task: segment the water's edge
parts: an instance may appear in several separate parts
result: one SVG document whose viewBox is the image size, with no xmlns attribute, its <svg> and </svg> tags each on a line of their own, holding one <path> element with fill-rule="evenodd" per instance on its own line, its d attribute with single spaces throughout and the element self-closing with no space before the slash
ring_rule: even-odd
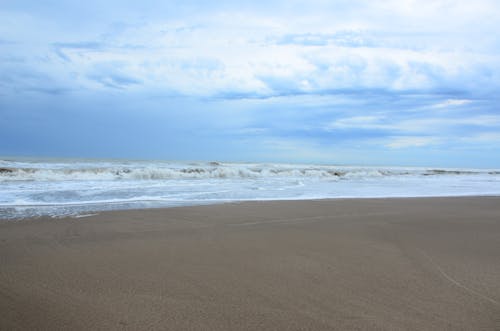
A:
<svg viewBox="0 0 500 331">
<path fill-rule="evenodd" d="M 199 162 L 131 161 L 97 160 L 31 160 L 0 159 L 0 219 L 15 219 L 42 216 L 62 217 L 110 210 L 156 208 L 248 201 L 316 200 L 321 199 L 429 197 L 478 196 L 500 196 L 500 171 L 496 169 L 459 169 L 408 167 L 373 167 L 318 165 Z"/>
</svg>

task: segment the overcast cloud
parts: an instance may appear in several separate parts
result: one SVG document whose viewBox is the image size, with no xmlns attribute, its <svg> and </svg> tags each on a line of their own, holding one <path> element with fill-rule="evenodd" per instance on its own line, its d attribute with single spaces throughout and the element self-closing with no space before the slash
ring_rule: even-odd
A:
<svg viewBox="0 0 500 331">
<path fill-rule="evenodd" d="M 375 1 L 269 1 L 261 2 L 151 1 L 18 1 L 0 1 L 0 155 L 21 155 L 185 159 L 198 160 L 314 162 L 352 164 L 381 164 L 500 167 L 500 110 L 498 106 L 500 86 L 500 4 L 495 0 Z"/>
</svg>

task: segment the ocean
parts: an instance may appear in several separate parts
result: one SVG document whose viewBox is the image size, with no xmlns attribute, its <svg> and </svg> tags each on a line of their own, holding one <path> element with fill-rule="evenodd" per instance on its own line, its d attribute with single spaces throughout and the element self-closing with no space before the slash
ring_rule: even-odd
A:
<svg viewBox="0 0 500 331">
<path fill-rule="evenodd" d="M 0 160 L 0 219 L 14 219 L 43 216 L 61 217 L 68 216 L 82 217 L 86 214 L 108 210 L 181 206 L 242 201 L 344 198 L 363 198 L 500 195 L 500 169 L 461 169 L 406 167 L 373 167 L 263 163 L 179 162 L 155 161 L 43 159 L 26 159 L 4 158 Z"/>
</svg>

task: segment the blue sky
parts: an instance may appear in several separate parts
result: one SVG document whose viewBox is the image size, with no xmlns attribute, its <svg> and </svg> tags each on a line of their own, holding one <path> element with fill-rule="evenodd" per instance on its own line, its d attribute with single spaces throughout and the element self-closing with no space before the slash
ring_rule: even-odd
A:
<svg viewBox="0 0 500 331">
<path fill-rule="evenodd" d="M 472 167 L 500 167 L 500 19 L 500 3 L 495 0 L 457 1 L 447 0 L 421 1 L 407 0 L 355 1 L 216 1 L 43 1 L 0 1 L 0 155 L 115 158 L 146 158 L 180 160 L 264 161 L 375 165 L 398 165 Z"/>
</svg>

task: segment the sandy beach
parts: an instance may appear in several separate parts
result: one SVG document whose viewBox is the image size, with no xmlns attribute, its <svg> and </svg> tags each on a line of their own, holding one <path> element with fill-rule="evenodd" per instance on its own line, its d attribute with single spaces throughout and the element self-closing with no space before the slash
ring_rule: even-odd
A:
<svg viewBox="0 0 500 331">
<path fill-rule="evenodd" d="M 44 218 L 0 222 L 0 330 L 480 330 L 500 330 L 500 197 L 466 197 L 460 198 L 424 198 L 254 202 L 190 207 L 106 212 L 86 217 L 57 219 Z"/>
</svg>

